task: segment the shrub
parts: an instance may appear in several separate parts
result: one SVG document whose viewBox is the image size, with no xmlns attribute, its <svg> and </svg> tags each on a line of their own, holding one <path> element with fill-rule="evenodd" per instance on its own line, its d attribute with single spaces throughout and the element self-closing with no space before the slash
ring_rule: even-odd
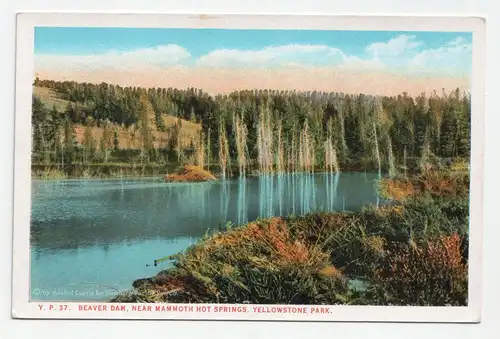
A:
<svg viewBox="0 0 500 339">
<path fill-rule="evenodd" d="M 290 233 L 286 221 L 280 218 L 272 218 L 265 221 L 251 223 L 244 227 L 232 229 L 225 233 L 214 234 L 176 257 L 175 267 L 150 280 L 146 280 L 135 288 L 141 291 L 152 289 L 165 292 L 163 300 L 173 302 L 259 303 L 276 304 L 332 304 L 344 302 L 343 296 L 348 292 L 347 281 L 343 275 L 331 265 L 328 254 L 321 251 L 320 247 L 308 244 L 302 239 L 293 237 Z M 126 295 L 121 297 L 121 301 L 127 300 Z"/>
<path fill-rule="evenodd" d="M 449 236 L 443 236 L 422 246 L 418 246 L 414 244 L 393 244 L 385 266 L 375 271 L 373 282 L 375 288 L 387 303 L 399 305 L 423 305 L 441 306 L 450 305 L 459 306 L 467 304 L 467 266 L 462 259 L 461 239 L 457 233 Z"/>
<path fill-rule="evenodd" d="M 413 197 L 423 195 L 428 195 L 432 197 L 445 197 L 449 198 L 460 197 L 468 197 L 469 190 L 470 178 L 468 171 L 461 171 L 455 170 L 451 171 L 431 170 L 414 177 L 408 178 L 403 178 L 383 179 L 378 184 L 378 189 L 381 196 L 397 201 L 401 201 Z"/>
</svg>

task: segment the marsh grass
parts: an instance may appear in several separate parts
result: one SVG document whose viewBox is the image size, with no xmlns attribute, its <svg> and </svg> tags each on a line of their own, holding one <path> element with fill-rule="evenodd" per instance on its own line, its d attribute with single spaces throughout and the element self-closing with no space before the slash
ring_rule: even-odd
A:
<svg viewBox="0 0 500 339">
<path fill-rule="evenodd" d="M 398 201 L 417 196 L 428 195 L 435 197 L 466 197 L 469 193 L 469 186 L 470 182 L 468 173 L 463 164 L 453 164 L 450 170 L 434 170 L 425 172 L 410 178 L 401 177 L 391 178 L 385 178 L 379 181 L 378 188 L 380 195 L 386 198 Z"/>
<path fill-rule="evenodd" d="M 67 174 L 64 172 L 58 169 L 54 168 L 47 168 L 41 171 L 36 171 L 33 173 L 33 177 L 36 178 L 43 180 L 62 180 L 67 179 Z"/>
</svg>

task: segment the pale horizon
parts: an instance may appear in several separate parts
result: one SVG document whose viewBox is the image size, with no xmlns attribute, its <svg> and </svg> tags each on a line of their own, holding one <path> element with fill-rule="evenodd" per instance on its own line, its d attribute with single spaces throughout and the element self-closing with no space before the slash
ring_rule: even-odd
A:
<svg viewBox="0 0 500 339">
<path fill-rule="evenodd" d="M 467 78 L 459 78 L 417 77 L 411 78 L 400 75 L 394 75 L 372 72 L 341 72 L 333 70 L 312 69 L 307 72 L 299 72 L 291 70 L 283 71 L 250 71 L 212 70 L 202 69 L 195 72 L 184 70 L 166 70 L 146 72 L 108 71 L 91 72 L 78 70 L 67 72 L 39 71 L 35 76 L 42 80 L 86 82 L 95 84 L 106 83 L 123 87 L 168 88 L 186 89 L 191 87 L 200 89 L 211 95 L 224 94 L 242 90 L 295 90 L 301 92 L 315 91 L 324 92 L 340 92 L 348 94 L 357 94 L 362 93 L 374 95 L 396 96 L 405 92 L 414 96 L 424 93 L 429 94 L 435 91 L 440 94 L 443 88 L 446 92 L 454 91 L 457 87 L 463 92 L 470 92 L 470 85 Z"/>
</svg>

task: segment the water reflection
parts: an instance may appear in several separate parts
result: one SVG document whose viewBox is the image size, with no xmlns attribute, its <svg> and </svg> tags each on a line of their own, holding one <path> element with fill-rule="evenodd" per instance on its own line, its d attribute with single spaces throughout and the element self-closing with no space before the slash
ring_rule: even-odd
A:
<svg viewBox="0 0 500 339">
<path fill-rule="evenodd" d="M 239 179 L 216 183 L 168 184 L 151 181 L 101 181 L 75 182 L 33 183 L 33 198 L 31 232 L 33 247 L 51 249 L 105 245 L 116 242 L 144 240 L 155 238 L 169 238 L 183 236 L 200 236 L 208 228 L 217 229 L 224 226 L 227 221 L 238 224 L 264 217 L 294 215 L 301 215 L 315 211 L 330 211 L 355 210 L 366 204 L 378 202 L 373 183 L 375 176 L 360 174 L 341 174 L 330 173 L 310 175 L 271 175 Z"/>
<path fill-rule="evenodd" d="M 272 175 L 243 178 L 213 183 L 167 184 L 155 179 L 137 180 L 73 180 L 54 182 L 32 181 L 32 210 L 31 233 L 32 257 L 32 285 L 46 288 L 85 281 L 96 281 L 100 283 L 114 283 L 122 289 L 128 289 L 132 281 L 140 276 L 155 274 L 159 268 L 146 267 L 154 259 L 181 251 L 197 241 L 209 229 L 218 229 L 228 222 L 239 224 L 265 217 L 305 214 L 314 211 L 358 210 L 361 206 L 379 203 L 373 187 L 376 175 L 352 173 L 340 174 L 329 173 L 302 175 Z"/>
</svg>

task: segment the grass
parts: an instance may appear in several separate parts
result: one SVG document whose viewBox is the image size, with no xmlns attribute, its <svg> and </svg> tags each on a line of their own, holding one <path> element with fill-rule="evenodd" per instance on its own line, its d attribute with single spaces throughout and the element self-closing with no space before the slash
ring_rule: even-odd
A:
<svg viewBox="0 0 500 339">
<path fill-rule="evenodd" d="M 416 196 L 428 194 L 435 197 L 443 196 L 454 197 L 463 197 L 468 196 L 469 188 L 469 176 L 464 174 L 463 168 L 452 167 L 452 170 L 435 170 L 424 173 L 408 178 L 401 177 L 390 179 L 383 179 L 378 183 L 380 193 L 383 197 L 394 200 L 399 201 Z"/>
<path fill-rule="evenodd" d="M 358 213 L 317 213 L 303 216 L 260 220 L 219 233 L 209 235 L 183 253 L 170 257 L 174 266 L 161 272 L 155 277 L 137 280 L 133 285 L 136 293 L 119 295 L 112 302 L 167 302 L 285 304 L 329 304 L 410 305 L 467 305 L 468 221 L 468 197 L 465 193 L 469 175 L 449 172 L 427 174 L 406 180 L 405 186 L 415 187 L 413 192 L 383 208 L 368 206 Z M 348 283 L 351 279 L 361 279 L 368 286 L 362 291 L 352 289 Z M 390 187 L 399 185 L 387 182 Z"/>
<path fill-rule="evenodd" d="M 43 180 L 63 180 L 68 178 L 67 174 L 60 170 L 53 168 L 48 167 L 50 168 L 47 168 L 42 171 L 35 171 L 32 173 L 32 177 L 35 178 Z"/>
<path fill-rule="evenodd" d="M 62 98 L 60 94 L 59 94 L 54 90 L 49 88 L 34 86 L 33 88 L 33 92 L 44 104 L 46 108 L 50 110 L 55 106 L 58 112 L 64 112 L 66 109 L 68 101 Z"/>
<path fill-rule="evenodd" d="M 157 163 L 139 164 L 112 162 L 106 163 L 93 163 L 89 164 L 77 163 L 72 164 L 70 171 L 67 167 L 64 171 L 56 165 L 48 165 L 38 164 L 32 165 L 32 178 L 36 179 L 47 180 L 80 179 L 124 178 L 158 177 L 161 180 L 161 176 L 171 168 L 171 166 Z"/>
<path fill-rule="evenodd" d="M 202 125 L 170 115 L 163 115 L 164 124 L 167 128 L 171 127 L 181 121 L 181 135 L 180 139 L 181 143 L 181 147 L 185 148 L 190 147 L 192 141 L 196 140 Z M 65 112 L 68 102 L 64 99 L 54 90 L 47 88 L 35 86 L 33 88 L 34 94 L 38 96 L 47 109 L 51 110 L 54 104 L 58 112 Z M 113 136 L 113 131 L 116 127 L 118 134 L 119 149 L 138 149 L 140 146 L 140 135 L 139 131 L 134 132 L 132 128 L 127 129 L 119 125 L 111 125 L 111 136 Z M 165 146 L 170 137 L 169 133 L 156 130 L 155 123 L 155 119 L 152 114 L 150 117 L 150 124 L 153 128 L 153 146 L 157 148 Z M 85 126 L 77 123 L 74 127 L 76 137 L 76 141 L 80 144 L 84 143 Z M 104 128 L 95 126 L 91 130 L 92 136 L 98 146 L 104 134 Z"/>
<path fill-rule="evenodd" d="M 213 181 L 217 179 L 213 174 L 206 170 L 198 166 L 187 165 L 181 167 L 175 172 L 166 176 L 165 177 L 165 181 L 170 182 L 196 182 Z"/>
</svg>

